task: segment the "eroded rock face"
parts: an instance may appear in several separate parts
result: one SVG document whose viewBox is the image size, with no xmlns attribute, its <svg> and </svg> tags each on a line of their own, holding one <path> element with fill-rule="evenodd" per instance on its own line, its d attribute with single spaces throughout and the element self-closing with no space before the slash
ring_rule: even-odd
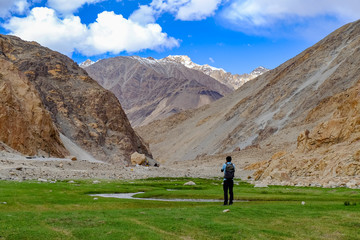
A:
<svg viewBox="0 0 360 240">
<path fill-rule="evenodd" d="M 44 108 L 39 95 L 36 90 L 28 80 L 25 75 L 18 70 L 11 62 L 0 59 L 0 141 L 15 150 L 26 155 L 40 155 L 60 157 L 68 156 L 68 152 L 63 145 L 60 139 L 58 131 L 54 124 L 48 111 Z"/>
<path fill-rule="evenodd" d="M 100 160 L 111 162 L 129 162 L 131 154 L 136 151 L 151 156 L 146 144 L 137 135 L 131 127 L 129 122 L 116 97 L 109 91 L 104 89 L 95 81 L 89 77 L 85 71 L 69 58 L 57 52 L 52 51 L 33 42 L 26 42 L 16 37 L 0 35 L 0 58 L 10 61 L 23 72 L 34 86 L 40 95 L 41 100 L 51 115 L 52 119 L 61 133 Z"/>
<path fill-rule="evenodd" d="M 323 101 L 307 115 L 307 121 L 312 121 L 320 116 L 328 120 L 320 123 L 310 130 L 306 130 L 298 135 L 297 142 L 297 149 L 289 153 L 284 152 L 280 152 L 273 155 L 272 159 L 250 166 L 249 169 L 257 170 L 255 174 L 255 179 L 260 180 L 265 180 L 270 183 L 275 183 L 286 182 L 284 183 L 298 182 L 305 179 L 308 184 L 315 182 L 324 186 L 333 186 L 348 185 L 351 187 L 360 187 L 360 80 L 353 87 L 345 91 Z M 333 181 L 337 178 L 341 179 L 337 184 Z"/>
</svg>

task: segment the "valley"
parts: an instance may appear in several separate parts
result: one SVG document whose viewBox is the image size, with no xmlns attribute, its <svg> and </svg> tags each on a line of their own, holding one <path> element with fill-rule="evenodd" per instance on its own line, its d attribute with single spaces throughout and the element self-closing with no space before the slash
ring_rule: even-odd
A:
<svg viewBox="0 0 360 240">
<path fill-rule="evenodd" d="M 360 22 L 354 22 L 340 28 L 319 42 L 273 70 L 258 68 L 261 74 L 238 87 L 228 84 L 239 76 L 226 73 L 221 69 L 193 63 L 187 56 L 172 56 L 162 59 L 131 57 L 116 57 L 85 64 L 81 68 L 69 58 L 33 42 L 27 42 L 15 37 L 1 35 L 2 87 L 2 106 L 6 111 L 0 118 L 2 125 L 0 139 L 2 152 L 0 174 L 1 179 L 21 180 L 43 178 L 47 179 L 92 178 L 119 179 L 157 177 L 214 177 L 220 175 L 219 168 L 227 155 L 231 155 L 239 169 L 238 176 L 253 183 L 260 182 L 267 185 L 316 186 L 336 187 L 343 186 L 354 188 L 360 187 L 359 142 L 359 94 Z M 131 156 L 135 151 L 158 162 L 160 167 L 131 166 Z M 12 109 L 18 109 L 24 117 L 17 125 L 30 126 L 19 132 L 14 125 L 9 124 L 11 115 L 18 121 L 20 115 Z M 213 76 L 224 75 L 226 80 L 220 81 Z M 30 160 L 25 156 L 37 156 Z M 24 87 L 17 91 L 19 85 Z"/>
</svg>

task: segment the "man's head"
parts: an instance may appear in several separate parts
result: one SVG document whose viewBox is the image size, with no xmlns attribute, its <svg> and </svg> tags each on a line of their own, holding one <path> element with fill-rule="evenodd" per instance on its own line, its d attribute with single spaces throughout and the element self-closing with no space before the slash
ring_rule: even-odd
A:
<svg viewBox="0 0 360 240">
<path fill-rule="evenodd" d="M 231 162 L 232 160 L 231 156 L 227 156 L 226 159 L 227 162 Z"/>
</svg>

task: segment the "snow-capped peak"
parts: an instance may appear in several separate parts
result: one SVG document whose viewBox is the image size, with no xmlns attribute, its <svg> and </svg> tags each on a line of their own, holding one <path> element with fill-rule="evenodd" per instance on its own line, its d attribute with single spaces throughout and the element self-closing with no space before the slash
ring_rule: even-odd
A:
<svg viewBox="0 0 360 240">
<path fill-rule="evenodd" d="M 189 57 L 185 55 L 169 55 L 169 56 L 161 60 L 167 61 L 171 61 L 175 62 L 180 63 L 185 66 L 189 68 L 193 68 L 198 65 L 194 63 L 193 63 Z"/>
<path fill-rule="evenodd" d="M 201 65 L 195 63 L 191 61 L 190 57 L 183 55 L 169 55 L 169 56 L 158 61 L 166 62 L 169 61 L 179 63 L 183 65 L 188 68 L 198 70 L 214 78 L 220 82 L 232 88 L 236 89 L 242 85 L 246 82 L 262 74 L 269 70 L 261 66 L 252 71 L 250 74 L 241 74 L 243 75 L 236 74 L 234 75 L 225 71 L 224 69 L 214 67 L 207 64 Z"/>
<path fill-rule="evenodd" d="M 270 70 L 262 66 L 260 66 L 258 67 L 251 72 L 250 75 L 254 75 L 258 76 Z"/>
<path fill-rule="evenodd" d="M 222 69 L 213 67 L 207 64 L 203 65 L 200 65 L 193 62 L 192 61 L 190 57 L 186 55 L 169 55 L 169 56 L 163 59 L 162 60 L 175 62 L 180 63 L 186 67 L 190 68 L 201 69 L 201 68 L 215 71 L 220 70 L 218 71 L 222 71 L 226 72 Z"/>
<path fill-rule="evenodd" d="M 87 59 L 87 60 L 79 64 L 79 66 L 83 68 L 86 67 L 87 67 L 95 63 L 96 62 L 94 62 L 89 59 Z"/>
</svg>

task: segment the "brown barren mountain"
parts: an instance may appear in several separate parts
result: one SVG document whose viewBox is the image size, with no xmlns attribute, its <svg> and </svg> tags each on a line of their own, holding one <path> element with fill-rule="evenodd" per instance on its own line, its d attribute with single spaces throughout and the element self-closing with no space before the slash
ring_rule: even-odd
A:
<svg viewBox="0 0 360 240">
<path fill-rule="evenodd" d="M 255 175 L 255 179 L 266 181 L 268 183 L 282 184 L 284 182 L 306 186 L 315 182 L 320 183 L 326 186 L 337 185 L 341 185 L 342 181 L 338 180 L 346 178 L 348 187 L 360 185 L 360 179 L 353 179 L 360 176 L 360 79 L 353 87 L 343 92 L 322 101 L 317 107 L 310 111 L 306 118 L 306 122 L 316 121 L 318 118 L 326 120 L 321 122 L 312 129 L 300 133 L 297 139 L 297 149 L 291 152 L 281 151 L 273 155 L 271 159 L 250 166 L 247 168 L 256 170 Z M 308 179 L 303 179 L 305 175 Z"/>
<path fill-rule="evenodd" d="M 182 111 L 203 106 L 217 100 L 227 94 L 233 92 L 230 88 L 219 82 L 213 78 L 197 70 L 186 67 L 182 64 L 166 58 L 158 60 L 151 58 L 134 57 L 118 57 L 101 60 L 84 68 L 88 72 L 90 76 L 96 80 L 105 88 L 110 90 L 117 96 L 130 120 L 133 126 L 137 126 L 147 124 L 156 119 L 161 119 Z"/>
<path fill-rule="evenodd" d="M 358 82 L 360 78 L 360 22 L 358 21 L 344 26 L 289 61 L 245 84 L 233 93 L 209 105 L 198 110 L 179 114 L 163 121 L 157 121 L 147 126 L 138 129 L 139 133 L 148 141 L 155 157 L 163 161 L 189 160 L 203 157 L 207 155 L 230 153 L 241 149 L 238 162 L 241 162 L 241 153 L 248 148 L 259 149 L 259 155 L 255 159 L 266 161 L 252 168 L 261 167 L 256 177 L 261 179 L 271 176 L 266 180 L 273 179 L 272 173 L 277 169 L 285 169 L 286 174 L 279 173 L 289 183 L 291 178 L 308 177 L 319 180 L 322 175 L 313 172 L 310 166 L 324 160 L 321 166 L 329 166 L 322 171 L 330 170 L 332 178 L 343 176 L 358 176 L 357 167 L 353 167 L 358 160 L 358 130 L 359 126 L 358 115 Z M 296 150 L 298 144 L 310 148 L 297 157 L 290 154 Z M 263 150 L 270 151 L 278 161 L 270 160 L 261 154 Z M 299 164 L 296 171 L 287 166 L 287 162 L 280 159 L 291 159 L 291 165 Z M 307 137 L 300 134 L 309 129 L 308 142 L 304 142 Z M 339 165 L 336 169 L 332 169 L 336 161 Z M 309 161 L 302 165 L 305 158 Z"/>
<path fill-rule="evenodd" d="M 5 149 L 9 147 L 17 151 L 26 155 L 49 155 L 59 157 L 64 157 L 69 154 L 61 142 L 59 134 L 54 124 L 48 111 L 46 111 L 38 93 L 23 73 L 22 73 L 11 63 L 0 58 L 0 143 L 6 144 L 6 146 L 2 145 Z"/>
<path fill-rule="evenodd" d="M 132 128 L 117 98 L 109 91 L 104 89 L 95 81 L 89 77 L 87 73 L 68 57 L 44 47 L 34 42 L 26 42 L 17 37 L 0 35 L 0 59 L 12 62 L 29 80 L 33 85 L 39 94 L 41 100 L 45 107 L 50 113 L 52 119 L 56 126 L 63 136 L 62 140 L 68 143 L 72 146 L 75 144 L 89 153 L 98 160 L 103 160 L 109 162 L 123 163 L 125 161 L 129 162 L 131 154 L 136 151 L 151 156 L 151 155 L 141 138 L 139 138 Z"/>
</svg>

